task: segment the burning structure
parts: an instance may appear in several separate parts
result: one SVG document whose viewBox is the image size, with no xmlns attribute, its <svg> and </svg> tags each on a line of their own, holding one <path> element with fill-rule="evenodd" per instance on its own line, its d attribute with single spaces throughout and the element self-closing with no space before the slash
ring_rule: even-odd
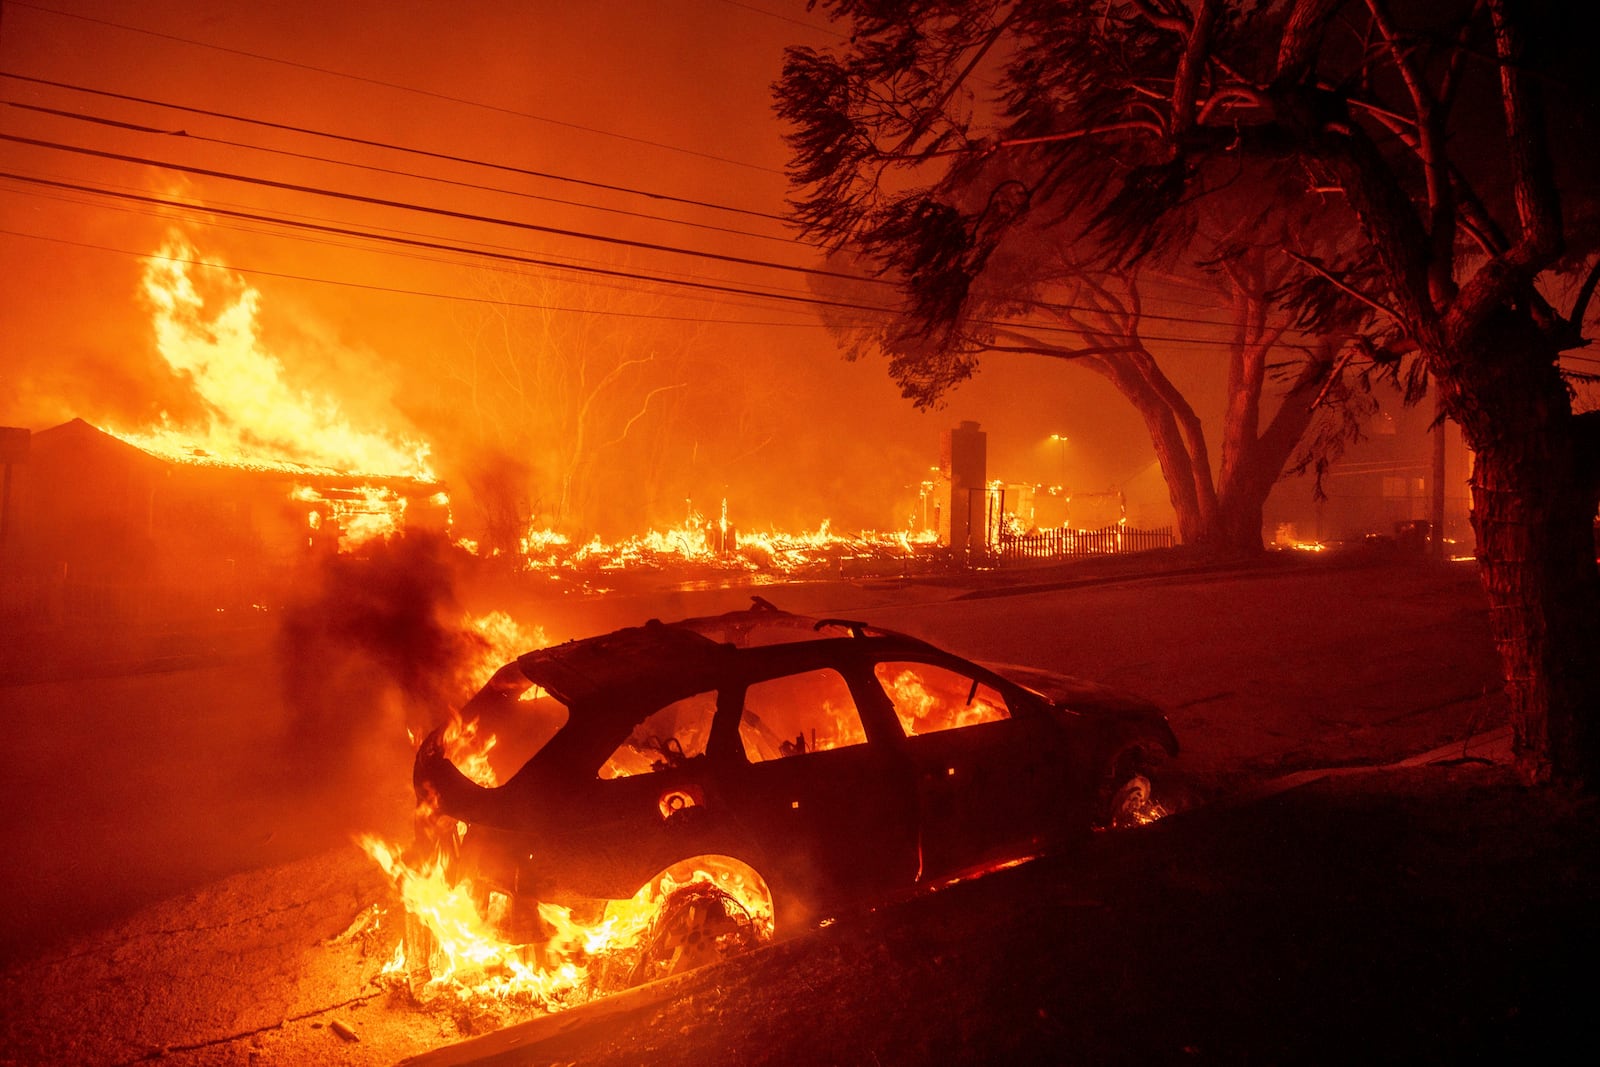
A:
<svg viewBox="0 0 1600 1067">
<path fill-rule="evenodd" d="M 447 503 L 439 484 L 412 477 L 359 474 L 287 461 L 226 461 L 197 447 L 181 451 L 118 436 L 76 419 L 29 436 L 19 462 L 9 463 L 0 611 L 40 620 L 95 619 L 168 619 L 244 609 L 271 601 L 296 566 L 309 555 L 355 548 L 363 541 L 411 526 L 439 527 L 447 523 Z"/>
</svg>

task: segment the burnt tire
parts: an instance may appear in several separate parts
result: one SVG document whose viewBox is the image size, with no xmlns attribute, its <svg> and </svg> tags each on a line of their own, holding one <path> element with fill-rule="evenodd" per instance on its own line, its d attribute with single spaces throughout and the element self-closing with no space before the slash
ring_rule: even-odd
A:
<svg viewBox="0 0 1600 1067">
<path fill-rule="evenodd" d="M 754 948 L 762 940 L 755 920 L 740 902 L 728 893 L 707 882 L 694 882 L 679 888 L 666 897 L 641 941 L 641 954 L 630 979 L 632 985 L 667 977 L 728 958 Z"/>
<path fill-rule="evenodd" d="M 1094 817 L 1096 829 L 1125 829 L 1147 824 L 1167 813 L 1163 803 L 1162 774 L 1167 758 L 1166 750 L 1155 742 L 1131 744 L 1121 749 L 1106 763 L 1097 795 Z"/>
</svg>

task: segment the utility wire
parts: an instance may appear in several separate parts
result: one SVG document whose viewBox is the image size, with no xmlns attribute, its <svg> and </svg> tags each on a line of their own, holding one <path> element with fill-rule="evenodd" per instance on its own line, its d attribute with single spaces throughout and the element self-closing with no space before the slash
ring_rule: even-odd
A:
<svg viewBox="0 0 1600 1067">
<path fill-rule="evenodd" d="M 237 219 L 280 225 L 322 233 L 484 258 L 511 263 L 647 282 L 659 285 L 687 287 L 698 290 L 878 314 L 894 314 L 891 308 L 828 299 L 816 296 L 764 291 L 689 279 L 675 279 L 619 269 L 592 266 L 580 267 L 554 260 L 382 233 L 294 220 L 277 216 L 190 204 L 146 195 L 97 189 L 93 187 L 1 171 L 0 178 L 165 207 L 204 211 Z"/>
<path fill-rule="evenodd" d="M 744 326 L 821 328 L 824 324 L 814 321 L 760 321 L 744 319 L 718 319 L 701 316 L 675 316 L 656 313 L 619 311 L 534 303 L 496 297 L 483 297 L 377 285 L 369 283 L 271 270 L 229 263 L 225 269 L 236 273 L 344 287 L 384 293 L 525 309 L 622 318 Z M 218 265 L 198 259 L 151 254 L 105 245 L 0 228 L 0 234 L 80 248 L 107 252 L 143 260 L 158 258 L 195 267 L 214 268 Z"/>
<path fill-rule="evenodd" d="M 0 70 L 0 76 L 18 81 L 213 118 L 239 122 L 271 129 L 338 141 L 456 163 L 482 167 L 507 173 L 571 184 L 707 209 L 733 213 L 785 223 L 786 219 L 780 215 L 630 187 L 577 178 L 571 176 L 486 161 L 467 157 L 256 118 L 18 74 Z"/>
<path fill-rule="evenodd" d="M 456 220 L 508 227 L 522 230 L 649 251 L 688 256 L 739 265 L 892 288 L 890 281 L 845 272 L 775 263 L 771 261 L 617 237 L 370 196 L 297 183 L 292 183 L 74 145 L 0 133 L 0 140 L 133 164 L 161 167 L 182 172 L 368 205 L 422 213 Z M 1233 325 L 1223 321 L 1147 313 L 1146 318 L 1226 329 Z M 818 305 L 860 309 L 866 305 L 817 298 L 811 300 Z M 1071 328 L 1039 324 L 1033 328 L 1076 334 Z M 1145 335 L 1150 340 L 1189 340 Z M 1074 307 L 1069 309 L 1093 312 L 1098 309 Z"/>
<path fill-rule="evenodd" d="M 777 169 L 638 137 L 616 133 L 599 128 L 402 84 L 225 46 L 75 13 L 67 12 L 20 0 L 9 0 L 12 6 L 87 22 L 121 30 L 322 74 L 549 124 L 748 169 L 772 173 L 783 173 Z"/>
<path fill-rule="evenodd" d="M 507 263 L 721 294 L 887 316 L 898 314 L 892 307 L 832 299 L 809 293 L 771 291 L 693 279 L 683 279 L 601 266 L 585 266 L 562 261 L 445 242 L 208 205 L 199 205 L 142 194 L 103 189 L 81 184 L 9 172 L 0 172 L 0 179 L 144 204 L 154 207 L 204 212 L 234 219 L 410 248 L 481 258 Z M 973 320 L 974 325 L 1007 328 L 1023 328 L 1037 332 L 1078 337 L 1082 332 L 1070 327 L 1034 321 Z M 1143 340 L 1203 347 L 1231 347 L 1231 341 L 1202 338 L 1142 333 Z M 1214 327 L 1224 325 L 1213 321 L 1164 316 L 1177 321 Z M 1280 341 L 1281 347 L 1305 347 Z"/>
<path fill-rule="evenodd" d="M 890 281 L 820 268 L 812 268 L 617 237 L 387 199 L 211 169 L 0 133 L 0 140 L 133 164 L 161 167 L 182 172 L 369 205 L 423 213 L 461 221 L 481 223 L 643 250 L 681 255 L 740 265 L 893 288 Z M 1146 313 L 1146 318 L 1226 329 L 1233 324 L 1216 320 Z M 819 298 L 806 298 L 817 305 L 859 309 L 867 306 Z M 1078 331 L 1070 328 L 1038 323 L 1032 327 L 1077 335 Z M 1149 340 L 1190 340 L 1143 334 Z M 1095 308 L 1071 308 L 1093 312 Z"/>
<path fill-rule="evenodd" d="M 248 214 L 242 206 L 207 201 L 203 204 L 172 200 L 140 205 L 147 197 L 126 187 L 79 186 L 64 179 L 30 175 L 23 182 L 55 182 L 66 187 L 53 193 L 37 189 L 14 189 L 15 193 L 67 203 L 121 211 L 157 219 L 170 218 L 174 211 L 181 212 L 190 223 L 210 228 L 272 236 L 307 243 L 404 258 L 418 262 L 459 266 L 460 256 L 452 253 L 426 254 L 421 251 L 381 250 L 371 247 L 371 242 L 387 235 L 427 239 L 427 235 L 411 231 L 382 228 L 358 237 L 314 236 L 289 232 L 302 224 L 336 226 L 332 220 L 300 215 L 266 216 L 267 221 L 239 220 L 233 214 Z M 650 292 L 649 283 L 639 284 L 592 278 L 588 285 L 630 292 Z M 727 298 L 681 294 L 682 299 L 709 300 L 714 303 L 752 306 L 757 297 Z M 604 265 L 602 261 L 562 256 L 559 261 L 566 268 L 580 272 L 587 265 Z M 664 269 L 658 272 L 667 284 L 696 276 Z M 472 248 L 473 255 L 485 250 L 512 252 L 507 246 L 475 243 Z M 138 198 L 118 204 L 97 204 L 97 198 L 121 200 L 126 197 Z M 736 284 L 736 280 L 719 278 L 702 279 Z M 523 274 L 528 272 L 505 267 L 506 273 Z M 806 294 L 810 290 L 786 289 L 789 293 Z M 224 217 L 234 219 L 232 225 L 220 221 Z M 497 271 L 503 268 L 486 266 Z"/>
<path fill-rule="evenodd" d="M 157 136 L 218 145 L 306 161 L 351 168 L 384 175 L 409 178 L 461 188 L 595 211 L 637 219 L 664 223 L 791 245 L 798 243 L 793 237 L 769 234 L 651 214 L 460 180 L 308 153 L 298 152 L 178 130 L 160 128 L 73 111 L 1 99 L 0 103 L 17 109 L 90 124 Z"/>
<path fill-rule="evenodd" d="M 0 77 L 100 96 L 309 135 L 317 137 L 532 176 L 549 178 L 609 190 L 784 222 L 784 217 L 700 200 L 672 197 L 647 191 L 589 181 L 387 143 L 346 136 L 308 128 L 278 124 L 224 112 L 212 111 L 0 71 Z M 7 101 L 11 106 L 156 135 L 206 141 L 320 161 L 443 182 L 451 181 L 405 171 L 395 171 L 323 157 L 299 154 L 242 143 L 125 122 L 102 117 Z M 1163 302 L 1212 309 L 1222 297 L 1203 285 L 1178 279 L 1162 279 L 1163 288 L 1176 287 L 1212 296 L 1208 301 L 1194 301 L 1165 296 Z M 638 217 L 815 247 L 814 243 L 794 238 L 777 237 L 643 214 Z M 1146 313 L 1145 318 L 1218 325 L 1217 320 Z M 583 202 L 546 198 L 555 202 L 583 208 L 628 214 L 632 213 Z M 461 183 L 470 187 L 516 196 L 539 197 L 508 188 Z M 858 281 L 877 282 L 881 281 L 858 275 L 846 275 Z M 1075 306 L 1070 310 L 1094 310 Z"/>
<path fill-rule="evenodd" d="M 79 85 L 22 75 L 0 70 L 0 77 L 111 99 L 135 103 L 369 147 L 485 168 L 518 175 L 536 177 L 690 206 L 740 214 L 787 224 L 785 216 L 716 203 L 526 169 L 498 163 L 279 123 L 164 101 L 101 90 Z M 1213 309 L 1222 296 L 1204 285 L 1179 279 L 1162 279 L 1163 288 L 1179 288 L 1210 296 L 1207 301 L 1182 300 L 1166 295 L 1164 302 Z M 216 140 L 220 143 L 276 151 L 262 147 L 203 137 L 184 131 L 170 131 L 66 112 L 66 116 L 168 136 L 181 136 L 194 140 Z M 814 243 L 795 238 L 772 237 L 731 229 L 726 232 L 817 247 Z M 560 203 L 606 211 L 617 210 L 578 201 L 553 200 Z M 470 186 L 503 192 L 508 195 L 531 196 L 508 188 L 481 186 Z M 54 113 L 51 109 L 11 102 L 13 106 Z M 1216 321 L 1172 316 L 1172 321 L 1209 322 Z M 667 222 L 679 221 L 656 216 L 643 215 Z M 420 175 L 411 175 L 429 180 L 447 181 Z M 324 157 L 310 156 L 304 157 L 324 162 Z M 1168 318 L 1147 313 L 1146 318 Z M 351 163 L 346 165 L 360 167 L 364 165 Z"/>
<path fill-rule="evenodd" d="M 817 247 L 813 244 L 795 238 L 760 234 L 750 231 L 699 223 L 613 208 L 583 202 L 547 197 L 506 188 L 439 178 L 414 172 L 374 166 L 323 156 L 293 152 L 242 142 L 193 134 L 186 130 L 171 130 L 84 113 L 12 101 L 0 100 L 3 104 L 20 109 L 108 127 L 165 137 L 179 137 L 186 140 L 206 142 L 381 173 L 408 177 L 489 192 L 538 200 L 587 209 L 771 241 Z M 1179 300 L 1168 296 L 1165 302 L 1197 307 L 1214 308 L 1217 300 L 1203 302 Z M 1195 291 L 1206 292 L 1204 287 L 1169 279 L 1163 281 L 1163 286 L 1182 285 Z M 878 279 L 853 274 L 847 276 L 857 281 L 891 284 Z M 1216 321 L 1172 315 L 1173 320 L 1199 323 Z M 356 140 L 318 131 L 302 131 L 338 140 Z M 99 90 L 91 90 L 52 82 L 46 83 L 98 94 Z M 488 163 L 451 157 L 461 162 L 485 166 L 496 166 Z M 417 151 L 396 146 L 386 146 L 402 152 Z M 1158 319 L 1167 317 L 1151 312 L 1145 317 Z M 151 102 L 153 106 L 174 107 L 178 105 Z M 699 206 L 715 206 L 702 201 L 694 201 Z M 237 118 L 244 123 L 256 120 Z M 0 71 L 0 76 L 16 77 Z M 1070 310 L 1090 310 L 1073 306 Z"/>
<path fill-rule="evenodd" d="M 507 227 L 554 236 L 591 241 L 648 251 L 691 256 L 742 265 L 820 277 L 831 277 L 849 281 L 890 284 L 839 271 L 783 264 L 762 260 L 542 225 L 534 223 L 399 201 L 307 185 L 264 178 L 10 134 L 0 133 L 1 141 L 138 165 L 157 167 L 200 176 L 240 182 L 285 191 L 330 198 L 372 206 L 419 212 L 455 220 Z"/>
</svg>

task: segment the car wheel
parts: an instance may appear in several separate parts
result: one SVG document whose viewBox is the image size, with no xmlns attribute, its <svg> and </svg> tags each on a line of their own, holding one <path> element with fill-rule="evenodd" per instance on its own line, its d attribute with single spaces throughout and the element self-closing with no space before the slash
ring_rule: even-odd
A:
<svg viewBox="0 0 1600 1067">
<path fill-rule="evenodd" d="M 1159 772 L 1167 754 L 1159 745 L 1134 745 L 1123 749 L 1109 764 L 1102 781 L 1096 815 L 1097 826 L 1106 829 L 1123 829 L 1149 824 L 1167 814 L 1159 790 Z"/>
<path fill-rule="evenodd" d="M 730 957 L 755 947 L 762 939 L 755 919 L 736 898 L 711 883 L 693 882 L 677 889 L 665 898 L 641 941 L 641 953 L 629 983 L 635 985 L 676 974 Z"/>
</svg>

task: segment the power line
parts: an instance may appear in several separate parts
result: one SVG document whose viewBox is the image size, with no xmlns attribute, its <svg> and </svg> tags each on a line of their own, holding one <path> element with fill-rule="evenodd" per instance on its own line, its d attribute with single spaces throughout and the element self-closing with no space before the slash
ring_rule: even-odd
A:
<svg viewBox="0 0 1600 1067">
<path fill-rule="evenodd" d="M 411 231 L 380 228 L 374 232 L 354 231 L 352 237 L 337 239 L 340 235 L 329 234 L 319 237 L 284 232 L 297 228 L 337 228 L 332 220 L 300 215 L 265 216 L 246 211 L 242 206 L 208 201 L 204 204 L 175 200 L 158 200 L 125 187 L 82 186 L 64 179 L 42 176 L 22 176 L 16 180 L 59 189 L 55 196 L 38 190 L 14 190 L 18 193 L 76 204 L 94 205 L 96 197 L 123 201 L 123 205 L 95 205 L 160 219 L 169 216 L 169 209 L 183 212 L 190 222 L 212 228 L 277 236 L 314 244 L 352 249 L 439 264 L 459 264 L 459 253 L 425 254 L 419 251 L 379 250 L 362 245 L 393 235 L 426 239 L 428 235 Z M 601 278 L 588 281 L 590 285 L 642 293 L 646 286 Z M 560 257 L 556 262 L 559 268 L 578 271 L 602 262 L 578 257 Z M 678 279 L 693 279 L 694 275 L 662 269 L 660 284 L 676 285 Z M 473 256 L 496 251 L 512 251 L 506 246 L 476 243 L 468 250 Z M 724 294 L 717 294 L 717 302 L 748 303 L 754 298 L 727 299 Z M 683 293 L 682 299 L 710 299 Z M 218 221 L 219 217 L 233 219 L 234 226 Z M 805 294 L 808 290 L 788 289 L 792 293 Z M 707 279 L 735 284 L 731 279 Z"/>
<path fill-rule="evenodd" d="M 887 316 L 898 314 L 892 307 L 835 300 L 806 293 L 769 291 L 692 279 L 679 279 L 600 266 L 582 266 L 567 262 L 426 239 L 320 223 L 208 205 L 198 205 L 141 194 L 102 189 L 75 183 L 0 171 L 0 178 L 36 185 L 185 211 L 202 211 L 234 219 L 368 241 L 590 275 L 721 294 Z M 1082 331 L 1056 324 L 1024 321 L 973 320 L 973 325 L 1006 328 L 1025 328 L 1033 331 L 1078 337 Z M 1144 333 L 1143 340 L 1202 347 L 1231 347 L 1230 341 Z M 1215 327 L 1222 324 L 1206 320 L 1189 320 L 1167 316 L 1173 320 Z M 1280 341 L 1284 348 L 1304 347 Z"/>
<path fill-rule="evenodd" d="M 770 261 L 598 234 L 485 215 L 252 176 L 20 136 L 0 132 L 0 140 L 133 164 L 161 167 L 192 174 L 374 206 L 423 213 L 454 220 L 501 226 L 561 237 L 590 241 L 647 251 L 681 255 L 739 265 L 893 288 L 891 282 L 837 271 L 775 263 Z M 1230 323 L 1176 316 L 1150 314 L 1148 318 L 1221 328 L 1231 327 Z M 811 297 L 808 302 L 854 310 L 887 310 L 851 302 Z M 1075 328 L 1036 323 L 1033 327 L 1077 335 Z M 1189 338 L 1164 338 L 1147 334 L 1147 339 L 1191 342 Z M 449 247 L 429 242 L 421 247 Z M 1071 309 L 1094 311 L 1089 307 Z M 325 232 L 342 232 L 335 228 Z"/>
<path fill-rule="evenodd" d="M 617 237 L 401 201 L 211 169 L 15 135 L 0 133 L 0 140 L 132 164 L 160 167 L 181 172 L 367 205 L 421 213 L 456 220 L 500 226 L 561 237 L 591 241 L 641 250 L 688 256 L 739 265 L 892 288 L 892 282 L 838 271 L 776 263 L 771 261 Z M 1233 324 L 1221 321 L 1148 313 L 1150 319 L 1227 329 Z M 847 302 L 811 297 L 811 303 L 854 309 L 885 310 Z M 1078 335 L 1074 328 L 1036 323 L 1033 328 Z M 1192 339 L 1145 334 L 1146 339 L 1192 343 Z M 1098 309 L 1077 307 L 1070 310 L 1093 311 Z"/>
<path fill-rule="evenodd" d="M 750 231 L 697 223 L 574 201 L 551 198 L 500 187 L 464 182 L 315 155 L 305 154 L 191 133 L 185 130 L 174 131 L 98 116 L 12 101 L 0 101 L 14 107 L 85 122 L 165 137 L 178 137 L 366 170 L 410 177 L 489 192 L 559 203 L 565 205 L 760 239 L 816 247 L 810 243 L 793 238 L 759 234 Z M 1215 306 L 1215 301 L 1185 301 L 1164 293 L 1162 302 L 1209 308 Z M 1151 312 L 1143 317 L 1184 322 L 1213 323 L 1217 321 L 1181 316 L 1166 316 Z M 19 78 L 24 80 L 59 86 L 85 92 L 122 98 L 119 94 L 104 94 L 99 91 L 31 78 Z M 1198 292 L 1208 292 L 1204 287 L 1176 279 L 1163 279 L 1163 287 L 1186 287 Z M 303 131 L 317 136 L 363 144 L 372 143 L 317 131 Z M 464 163 L 492 167 L 496 164 L 450 157 Z M 847 275 L 855 280 L 885 284 L 880 280 L 857 275 Z M 161 107 L 178 106 L 133 98 L 124 98 Z M 424 155 L 434 154 L 396 146 L 386 146 L 402 152 L 417 152 Z M 702 201 L 693 201 L 699 206 L 715 206 Z M 238 121 L 250 123 L 257 121 L 238 117 Z M 0 76 L 19 77 L 0 71 Z M 1070 310 L 1092 310 L 1073 306 Z M 215 117 L 222 113 L 205 112 Z"/>
<path fill-rule="evenodd" d="M 399 201 L 313 186 L 270 179 L 15 135 L 0 133 L 0 140 L 25 145 L 132 164 L 157 167 L 185 173 L 380 207 L 424 213 L 454 220 L 508 227 L 553 236 L 592 241 L 640 250 L 691 256 L 742 265 L 820 277 L 831 277 L 849 281 L 888 284 L 872 279 L 837 271 L 783 264 L 756 259 L 543 225 L 534 223 Z"/>
<path fill-rule="evenodd" d="M 78 112 L 0 99 L 0 105 L 85 123 L 158 136 L 219 145 L 307 161 L 323 163 L 398 177 L 405 177 L 478 191 L 510 196 L 645 220 L 794 245 L 794 238 L 690 221 L 510 189 L 347 160 L 192 133 L 186 130 L 170 130 Z"/>
<path fill-rule="evenodd" d="M 744 215 L 786 224 L 785 216 L 717 203 L 512 166 L 504 164 L 244 116 L 2 71 L 0 77 L 111 99 L 140 104 L 357 145 L 560 182 L 690 206 Z M 272 152 L 279 150 L 198 135 L 183 131 L 170 131 L 68 112 L 66 116 L 168 136 L 177 136 Z M 1180 288 L 1214 297 L 1205 301 L 1182 300 L 1165 294 L 1162 302 L 1205 308 L 1215 307 L 1216 291 L 1198 283 L 1176 278 L 1163 278 L 1162 288 Z M 772 237 L 729 228 L 725 232 L 816 247 L 814 243 L 791 237 Z M 516 196 L 535 196 L 513 189 L 466 184 L 473 188 L 488 189 Z M 604 211 L 622 211 L 602 206 L 550 198 L 555 202 Z M 306 158 L 368 169 L 385 170 L 316 156 Z M 12 102 L 12 106 L 53 113 L 52 109 Z M 1208 322 L 1208 320 L 1171 316 L 1172 321 Z M 450 181 L 401 171 L 397 173 L 444 182 Z M 672 223 L 680 221 L 657 216 L 642 216 Z M 721 230 L 725 228 L 706 225 L 702 228 Z M 1170 318 L 1149 313 L 1148 318 Z M 685 225 L 701 226 L 695 223 L 680 222 Z"/>
<path fill-rule="evenodd" d="M 704 201 L 672 197 L 630 188 L 594 182 L 353 137 L 158 101 L 0 71 L 0 76 L 95 95 L 247 123 L 329 139 L 522 174 L 555 179 L 594 187 L 780 221 L 784 217 Z M 101 117 L 12 102 L 11 106 L 162 136 L 176 136 L 365 169 L 454 184 L 451 180 L 316 156 L 309 156 L 250 144 L 139 125 Z M 1232 326 L 1217 320 L 1146 312 L 1142 318 L 1223 327 Z M 705 226 L 701 227 L 760 239 L 784 241 L 816 247 L 798 239 L 775 237 L 722 227 Z M 1215 301 L 1185 301 L 1165 293 L 1161 302 L 1206 308 L 1215 307 Z M 1184 288 L 1208 294 L 1207 287 L 1178 279 L 1164 279 L 1162 286 Z M 540 198 L 517 190 L 466 183 L 458 183 L 473 188 L 516 196 Z M 581 202 L 550 199 L 571 206 L 628 214 L 632 213 Z M 867 283 L 892 284 L 876 278 L 835 272 L 836 276 Z M 669 223 L 696 226 L 700 224 L 648 215 L 639 216 Z M 1092 311 L 1096 308 L 1068 305 L 1069 310 Z"/>
<path fill-rule="evenodd" d="M 0 71 L 0 77 L 107 98 L 258 126 L 265 128 L 322 138 L 520 175 L 643 197 L 650 199 L 733 213 L 785 223 L 786 219 L 780 215 L 630 187 L 572 177 L 551 172 L 535 170 L 371 139 L 333 133 L 316 129 L 82 86 L 69 83 Z"/>
<path fill-rule="evenodd" d="M 418 95 L 516 117 L 529 119 L 583 132 L 688 155 L 743 168 L 771 173 L 783 173 L 776 169 L 648 139 L 613 132 L 594 127 L 397 83 L 202 41 L 89 16 L 50 8 L 20 0 L 9 0 L 13 6 L 176 42 L 210 49 L 226 53 Z"/>
<path fill-rule="evenodd" d="M 592 266 L 582 267 L 553 260 L 381 233 L 300 221 L 256 213 L 193 205 L 146 195 L 97 189 L 87 186 L 1 171 L 0 178 L 172 208 L 205 211 L 237 219 L 280 225 L 322 233 L 484 258 L 525 265 L 688 288 L 711 292 L 879 314 L 894 314 L 890 308 L 832 300 L 815 296 L 763 291 L 690 279 L 674 279 L 618 269 Z"/>
<path fill-rule="evenodd" d="M 783 322 L 740 319 L 713 319 L 702 316 L 681 316 L 540 304 L 493 297 L 481 297 L 377 285 L 369 283 L 276 271 L 230 263 L 224 269 L 236 273 L 359 289 L 382 293 L 527 309 L 611 317 L 743 326 L 820 328 L 824 324 L 817 322 Z M 192 266 L 215 268 L 217 264 L 183 257 L 161 256 L 93 243 L 0 228 L 0 234 L 74 247 L 107 252 L 144 260 L 159 258 Z"/>
</svg>

